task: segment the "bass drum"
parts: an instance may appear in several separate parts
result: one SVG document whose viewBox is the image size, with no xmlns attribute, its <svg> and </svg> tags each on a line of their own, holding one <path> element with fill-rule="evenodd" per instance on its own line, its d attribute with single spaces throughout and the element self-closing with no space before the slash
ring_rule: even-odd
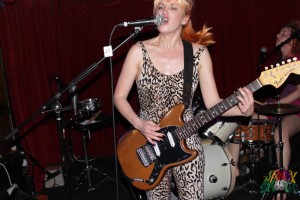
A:
<svg viewBox="0 0 300 200">
<path fill-rule="evenodd" d="M 201 143 L 204 149 L 205 162 L 204 183 L 204 198 L 205 200 L 222 198 L 227 196 L 231 193 L 234 188 L 236 180 L 236 176 L 233 164 L 234 162 L 231 154 L 228 149 L 228 146 L 222 147 L 216 144 L 209 139 L 205 139 L 201 141 Z"/>
</svg>

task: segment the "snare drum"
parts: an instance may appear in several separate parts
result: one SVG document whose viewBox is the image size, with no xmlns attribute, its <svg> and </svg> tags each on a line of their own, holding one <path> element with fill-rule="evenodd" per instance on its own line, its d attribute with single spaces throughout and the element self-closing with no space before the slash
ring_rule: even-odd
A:
<svg viewBox="0 0 300 200">
<path fill-rule="evenodd" d="M 275 128 L 275 124 L 274 121 L 263 119 L 259 119 L 261 120 L 251 120 L 248 125 L 240 125 L 240 127 L 236 130 L 234 135 L 232 139 L 234 143 L 257 143 L 261 142 L 265 143 L 269 143 L 273 142 L 273 134 L 274 136 L 273 129 Z"/>
</svg>

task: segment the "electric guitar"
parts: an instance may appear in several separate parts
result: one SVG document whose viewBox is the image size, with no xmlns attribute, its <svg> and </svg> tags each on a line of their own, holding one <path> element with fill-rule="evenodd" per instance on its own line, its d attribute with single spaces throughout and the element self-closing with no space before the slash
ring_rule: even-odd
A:
<svg viewBox="0 0 300 200">
<path fill-rule="evenodd" d="M 182 118 L 182 115 L 185 109 L 184 104 L 179 104 L 173 107 L 161 120 L 159 124 L 162 128 L 159 132 L 165 134 L 164 140 L 157 142 L 155 146 L 148 142 L 144 135 L 137 130 L 133 130 L 125 134 L 119 141 L 117 147 L 117 154 L 119 162 L 124 173 L 135 187 L 142 190 L 150 190 L 157 186 L 162 179 L 167 169 L 186 163 L 194 159 L 197 155 L 197 151 L 190 149 L 186 146 L 185 139 L 189 137 L 197 131 L 197 130 L 239 103 L 237 96 L 242 94 L 238 91 L 207 110 L 202 112 L 185 124 Z M 260 77 L 245 87 L 254 92 L 262 87 L 266 85 L 273 85 L 276 89 L 283 84 L 291 73 L 300 74 L 300 61 L 291 61 L 267 70 L 261 73 Z"/>
</svg>

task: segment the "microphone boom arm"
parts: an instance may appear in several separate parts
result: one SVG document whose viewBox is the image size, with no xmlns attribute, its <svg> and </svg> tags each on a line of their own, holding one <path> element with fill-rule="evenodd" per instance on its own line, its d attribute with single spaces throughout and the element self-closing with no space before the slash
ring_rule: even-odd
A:
<svg viewBox="0 0 300 200">
<path fill-rule="evenodd" d="M 44 111 L 49 108 L 59 100 L 62 95 L 63 94 L 69 90 L 69 88 L 77 84 L 97 68 L 107 57 L 103 57 L 103 58 L 96 62 L 90 66 L 84 71 L 76 77 L 60 92 L 59 92 L 52 97 L 41 107 L 26 119 L 18 126 L 10 132 L 10 133 L 3 137 L 5 141 L 9 140 L 10 139 L 16 134 L 26 125 Z M 122 46 L 129 40 L 135 37 L 141 32 L 142 28 L 143 27 L 135 27 L 134 32 L 127 38 L 125 40 L 112 50 L 114 52 Z"/>
</svg>

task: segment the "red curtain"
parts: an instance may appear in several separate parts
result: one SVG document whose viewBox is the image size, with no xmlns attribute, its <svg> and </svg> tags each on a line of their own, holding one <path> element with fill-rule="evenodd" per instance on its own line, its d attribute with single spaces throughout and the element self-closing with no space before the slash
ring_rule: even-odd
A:
<svg viewBox="0 0 300 200">
<path fill-rule="evenodd" d="M 103 47 L 108 45 L 110 34 L 114 26 L 121 22 L 147 18 L 152 15 L 152 0 L 38 0 L 17 0 L 4 2 L 4 6 L 0 10 L 0 42 L 6 74 L 9 95 L 16 126 L 21 124 L 36 111 L 58 91 L 53 77 L 57 76 L 68 83 L 90 66 L 103 58 Z M 276 35 L 282 25 L 286 22 L 293 19 L 299 19 L 300 0 L 288 0 L 284 2 L 277 0 L 262 0 L 242 1 L 238 0 L 224 1 L 210 1 L 196 0 L 196 4 L 192 23 L 197 30 L 204 24 L 212 28 L 216 42 L 210 49 L 214 65 L 214 73 L 221 96 L 225 98 L 238 88 L 251 82 L 259 76 L 257 69 L 258 55 L 261 47 L 265 46 L 270 50 L 274 48 Z M 19 135 L 23 136 L 21 146 L 38 160 L 42 166 L 60 161 L 59 139 L 57 129 L 57 124 L 54 112 L 47 112 L 36 117 L 20 130 Z M 124 57 L 131 44 L 137 40 L 148 36 L 154 27 L 146 27 L 139 36 L 115 52 L 113 58 L 113 80 L 110 74 L 110 66 L 108 60 L 104 60 L 93 72 L 77 85 L 80 91 L 79 99 L 97 98 L 101 100 L 103 113 L 112 114 L 111 88 L 110 83 L 112 79 L 115 84 L 118 77 Z M 93 131 L 89 145 L 89 153 L 93 155 L 114 155 L 114 137 L 113 128 L 109 127 Z M 133 32 L 133 27 L 117 28 L 112 38 L 113 47 L 119 44 Z M 66 133 L 72 136 L 72 144 L 75 154 L 82 154 L 81 133 L 67 128 Z M 116 137 L 119 139 L 129 126 L 118 114 Z M 64 94 L 60 100 L 63 106 L 70 105 L 68 94 Z M 72 112 L 63 112 L 63 118 L 67 122 L 73 117 Z M 130 98 L 136 109 L 137 107 L 136 94 L 134 90 Z"/>
</svg>

